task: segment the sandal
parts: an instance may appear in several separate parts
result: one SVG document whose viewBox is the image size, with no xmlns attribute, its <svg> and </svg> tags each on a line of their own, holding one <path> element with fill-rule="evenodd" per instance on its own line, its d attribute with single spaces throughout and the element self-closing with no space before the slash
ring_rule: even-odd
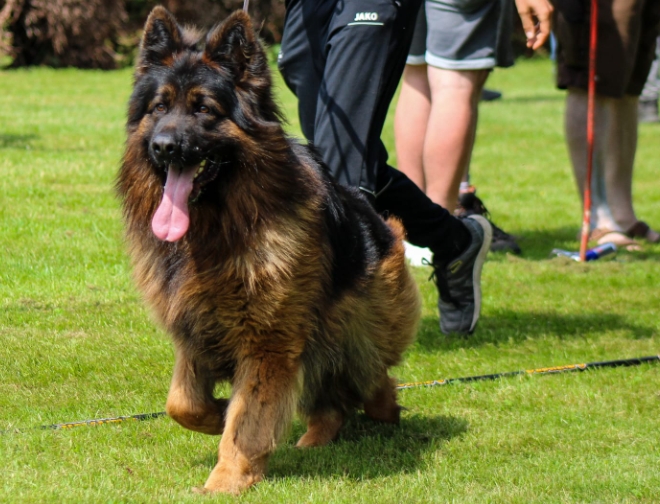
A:
<svg viewBox="0 0 660 504">
<path fill-rule="evenodd" d="M 660 243 L 660 234 L 655 231 L 651 229 L 647 223 L 643 221 L 637 221 L 634 225 L 625 232 L 625 235 L 633 239 L 638 238 L 644 239 L 650 243 Z"/>
<path fill-rule="evenodd" d="M 608 242 L 613 243 L 617 246 L 622 247 L 634 247 L 638 245 L 636 241 L 622 232 L 602 228 L 597 228 L 590 232 L 589 238 L 590 242 L 594 241 L 601 245 Z"/>
</svg>

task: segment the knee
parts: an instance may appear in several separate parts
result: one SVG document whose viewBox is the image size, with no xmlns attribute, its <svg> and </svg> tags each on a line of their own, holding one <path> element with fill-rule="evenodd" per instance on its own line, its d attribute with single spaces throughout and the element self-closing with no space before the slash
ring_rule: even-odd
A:
<svg viewBox="0 0 660 504">
<path fill-rule="evenodd" d="M 185 402 L 168 398 L 165 409 L 168 416 L 184 427 L 194 430 L 194 426 L 199 422 L 200 414 L 195 412 L 193 408 L 185 404 Z"/>
</svg>

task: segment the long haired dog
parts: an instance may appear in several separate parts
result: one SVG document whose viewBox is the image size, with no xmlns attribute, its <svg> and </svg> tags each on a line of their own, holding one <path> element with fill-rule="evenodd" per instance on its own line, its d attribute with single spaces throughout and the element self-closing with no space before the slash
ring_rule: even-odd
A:
<svg viewBox="0 0 660 504">
<path fill-rule="evenodd" d="M 136 282 L 156 316 L 174 339 L 175 364 L 166 406 L 168 415 L 187 429 L 221 436 L 218 462 L 204 486 L 206 490 L 237 493 L 262 479 L 269 455 L 288 428 L 296 410 L 308 428 L 297 444 L 302 447 L 325 445 L 335 439 L 348 413 L 361 408 L 373 420 L 398 423 L 400 410 L 388 369 L 400 362 L 404 349 L 413 341 L 420 309 L 417 289 L 404 261 L 403 228 L 397 220 L 383 221 L 357 191 L 333 183 L 317 156 L 285 135 L 273 97 L 267 59 L 246 14 L 237 11 L 203 37 L 179 26 L 169 11 L 156 6 L 146 24 L 135 73 L 134 90 L 129 102 L 126 149 L 117 182 Z M 214 397 L 214 387 L 221 381 L 230 381 L 233 391 L 229 399 Z"/>
</svg>

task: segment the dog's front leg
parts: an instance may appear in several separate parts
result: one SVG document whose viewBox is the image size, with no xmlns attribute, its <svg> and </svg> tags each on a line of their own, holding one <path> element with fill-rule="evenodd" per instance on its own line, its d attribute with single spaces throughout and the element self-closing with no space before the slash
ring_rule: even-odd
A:
<svg viewBox="0 0 660 504">
<path fill-rule="evenodd" d="M 252 357 L 241 362 L 233 385 L 234 390 L 227 412 L 225 429 L 219 447 L 219 460 L 205 484 L 204 489 L 213 492 L 223 492 L 236 494 L 261 480 L 265 472 L 268 458 L 279 440 L 289 426 L 294 412 L 297 395 L 297 377 L 299 366 L 297 359 L 281 354 L 263 354 L 259 358 Z"/>
<path fill-rule="evenodd" d="M 215 384 L 208 371 L 202 368 L 188 357 L 184 349 L 176 344 L 175 349 L 175 366 L 166 405 L 167 414 L 180 424 L 188 429 L 204 433 L 217 435 L 223 433 L 225 413 L 228 401 L 224 399 L 217 399 L 212 396 Z"/>
</svg>

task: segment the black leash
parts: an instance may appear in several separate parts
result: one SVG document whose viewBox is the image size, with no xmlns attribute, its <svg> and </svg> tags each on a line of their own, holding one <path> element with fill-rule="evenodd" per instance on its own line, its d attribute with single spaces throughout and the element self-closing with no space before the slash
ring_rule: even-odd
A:
<svg viewBox="0 0 660 504">
<path fill-rule="evenodd" d="M 106 424 L 113 424 L 131 421 L 144 421 L 168 415 L 164 411 L 162 412 L 146 413 L 127 416 L 122 416 L 107 418 L 102 418 L 71 422 L 39 426 L 25 429 L 23 428 L 18 428 L 0 431 L 0 434 L 19 433 L 34 430 L 65 430 L 85 426 L 96 426 Z"/>
<path fill-rule="evenodd" d="M 568 372 L 584 371 L 590 369 L 637 366 L 646 363 L 655 363 L 660 361 L 660 355 L 608 361 L 584 363 L 499 373 L 429 381 L 405 383 L 397 385 L 397 390 L 403 390 L 420 387 L 431 387 L 451 384 L 493 380 L 515 376 L 528 375 L 556 374 Z M 106 424 L 115 424 L 130 421 L 142 421 L 167 416 L 166 411 L 158 412 L 87 420 L 41 426 L 28 429 L 12 429 L 0 432 L 0 434 L 19 433 L 29 430 L 63 430 L 86 426 L 96 426 Z"/>
<path fill-rule="evenodd" d="M 397 385 L 397 389 L 402 390 L 418 387 L 428 387 L 469 382 L 493 380 L 501 378 L 525 375 L 550 374 L 556 374 L 566 372 L 584 371 L 588 369 L 611 367 L 623 367 L 636 366 L 645 363 L 651 363 L 660 361 L 660 355 L 609 361 L 584 363 L 542 368 L 475 376 L 437 380 L 431 381 L 406 383 Z"/>
</svg>

